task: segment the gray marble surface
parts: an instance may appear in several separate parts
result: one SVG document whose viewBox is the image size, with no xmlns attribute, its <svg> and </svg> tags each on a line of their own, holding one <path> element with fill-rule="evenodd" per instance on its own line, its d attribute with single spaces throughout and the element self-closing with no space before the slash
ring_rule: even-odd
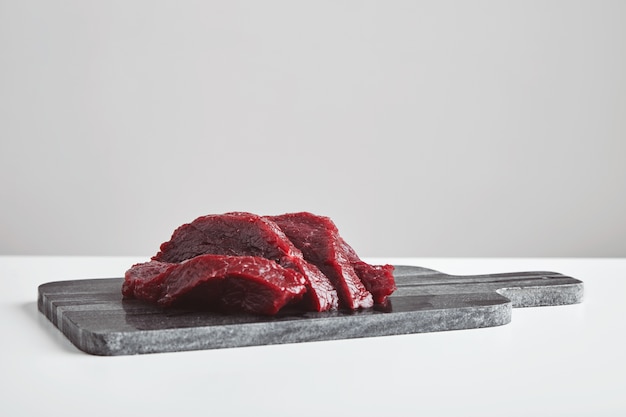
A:
<svg viewBox="0 0 626 417">
<path fill-rule="evenodd" d="M 79 350 L 96 355 L 123 355 L 222 348 L 406 334 L 487 327 L 508 324 L 511 320 L 511 308 L 518 307 L 553 306 L 582 302 L 583 283 L 576 279 L 552 272 L 534 272 L 465 276 L 449 275 L 421 267 L 397 266 L 395 273 L 398 289 L 390 298 L 390 305 L 355 312 L 343 311 L 316 313 L 285 310 L 272 317 L 192 311 L 181 309 L 161 309 L 138 300 L 123 299 L 121 293 L 122 278 L 98 279 L 50 282 L 39 286 L 38 308 Z"/>
</svg>

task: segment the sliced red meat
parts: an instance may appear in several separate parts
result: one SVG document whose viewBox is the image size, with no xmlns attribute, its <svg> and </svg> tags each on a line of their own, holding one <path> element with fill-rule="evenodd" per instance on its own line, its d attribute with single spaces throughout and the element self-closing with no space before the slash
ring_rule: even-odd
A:
<svg viewBox="0 0 626 417">
<path fill-rule="evenodd" d="M 160 250 L 152 259 L 160 262 L 177 263 L 204 254 L 214 254 L 234 256 L 257 256 L 275 261 L 283 267 L 292 269 L 302 274 L 307 281 L 306 308 L 315 311 L 323 311 L 338 307 L 337 293 L 330 281 L 317 267 L 304 259 L 301 251 L 294 245 L 274 222 L 254 214 L 237 212 L 218 215 L 209 215 L 200 217 L 188 224 L 184 224 L 175 230 L 170 240 L 161 245 Z"/>
<path fill-rule="evenodd" d="M 127 297 L 134 297 L 152 302 L 156 302 L 160 298 L 162 293 L 161 284 L 163 280 L 167 275 L 168 270 L 175 268 L 178 265 L 164 262 L 152 261 L 151 262 L 141 263 L 133 265 L 126 273 L 124 282 L 122 288 L 122 294 Z"/>
<path fill-rule="evenodd" d="M 396 286 L 393 272 L 395 268 L 391 265 L 372 265 L 362 261 L 351 246 L 347 244 L 343 238 L 340 238 L 340 243 L 343 248 L 346 255 L 357 274 L 365 286 L 372 295 L 376 304 L 384 304 L 389 296 L 396 290 Z"/>
<path fill-rule="evenodd" d="M 227 312 L 240 311 L 261 314 L 276 314 L 282 307 L 301 298 L 306 290 L 304 277 L 296 271 L 282 267 L 275 262 L 264 258 L 251 256 L 200 255 L 185 262 L 176 264 L 153 261 L 135 265 L 126 272 L 123 294 L 153 302 L 165 307 L 178 303 Z"/>
<path fill-rule="evenodd" d="M 345 250 L 335 224 L 327 217 L 319 216 L 304 212 L 267 217 L 278 225 L 292 242 L 302 251 L 305 259 L 314 264 L 331 280 L 337 290 L 341 306 L 351 309 L 371 307 L 374 303 L 372 295 L 367 289 L 355 271 Z"/>
</svg>

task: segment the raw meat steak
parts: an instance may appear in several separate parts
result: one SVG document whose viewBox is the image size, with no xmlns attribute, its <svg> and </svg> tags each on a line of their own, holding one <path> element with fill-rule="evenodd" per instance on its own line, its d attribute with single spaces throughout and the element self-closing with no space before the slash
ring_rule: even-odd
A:
<svg viewBox="0 0 626 417">
<path fill-rule="evenodd" d="M 156 302 L 161 296 L 161 283 L 167 275 L 168 270 L 175 268 L 178 264 L 174 264 L 155 261 L 150 262 L 135 264 L 125 273 L 125 279 L 122 288 L 122 294 L 127 297 L 134 297 L 152 302 Z"/>
<path fill-rule="evenodd" d="M 391 265 L 372 265 L 362 261 L 351 246 L 347 244 L 341 237 L 339 241 L 356 273 L 370 293 L 371 293 L 376 304 L 384 304 L 389 296 L 396 290 L 395 280 L 393 275 L 394 267 Z"/>
<path fill-rule="evenodd" d="M 126 272 L 123 292 L 125 296 L 138 298 L 153 302 L 165 307 L 178 303 L 227 312 L 240 311 L 262 314 L 275 314 L 284 306 L 293 301 L 300 299 L 306 290 L 304 277 L 292 269 L 283 268 L 275 262 L 261 257 L 246 256 L 201 255 L 181 263 L 169 263 L 154 261 L 135 265 Z"/>
<path fill-rule="evenodd" d="M 219 215 L 209 215 L 200 217 L 188 224 L 184 224 L 174 231 L 171 240 L 162 244 L 159 251 L 152 259 L 160 262 L 178 263 L 202 254 L 214 254 L 234 256 L 257 256 L 272 260 L 284 267 L 296 270 L 306 278 L 307 294 L 305 298 L 310 310 L 323 311 L 338 307 L 337 293 L 330 281 L 317 267 L 304 259 L 302 253 L 285 235 L 275 223 L 266 218 L 250 213 L 235 212 Z"/>
<path fill-rule="evenodd" d="M 372 295 L 366 288 L 355 271 L 343 246 L 337 229 L 333 222 L 328 217 L 318 216 L 306 212 L 267 216 L 278 225 L 297 248 L 301 250 L 306 260 L 316 265 L 331 281 L 336 286 L 341 306 L 351 309 L 365 308 L 373 306 L 374 302 Z"/>
</svg>

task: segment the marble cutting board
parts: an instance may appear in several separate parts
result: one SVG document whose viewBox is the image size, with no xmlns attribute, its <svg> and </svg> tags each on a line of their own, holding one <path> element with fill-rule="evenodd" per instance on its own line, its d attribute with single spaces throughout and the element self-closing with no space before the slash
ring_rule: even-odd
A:
<svg viewBox="0 0 626 417">
<path fill-rule="evenodd" d="M 96 279 L 51 282 L 39 286 L 38 308 L 76 347 L 85 352 L 97 355 L 124 355 L 222 348 L 368 337 L 466 329 L 503 325 L 510 322 L 512 307 L 554 306 L 582 302 L 583 282 L 554 272 L 527 272 L 465 276 L 455 276 L 420 267 L 396 266 L 395 276 L 398 289 L 390 298 L 390 305 L 356 312 L 338 311 L 319 313 L 292 311 L 281 311 L 277 316 L 231 315 L 175 309 L 164 310 L 137 300 L 123 299 L 121 293 L 122 278 Z"/>
</svg>

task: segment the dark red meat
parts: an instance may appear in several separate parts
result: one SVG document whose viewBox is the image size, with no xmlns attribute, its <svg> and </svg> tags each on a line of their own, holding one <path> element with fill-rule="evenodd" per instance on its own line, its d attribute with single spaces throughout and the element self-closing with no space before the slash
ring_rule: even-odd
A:
<svg viewBox="0 0 626 417">
<path fill-rule="evenodd" d="M 162 293 L 161 284 L 166 275 L 169 270 L 174 268 L 179 264 L 174 264 L 155 261 L 150 262 L 135 264 L 125 273 L 125 279 L 122 288 L 122 294 L 127 297 L 134 297 L 152 302 L 156 302 L 160 298 Z"/>
<path fill-rule="evenodd" d="M 372 295 L 367 289 L 355 271 L 343 245 L 336 226 L 328 217 L 318 216 L 305 212 L 267 217 L 278 225 L 297 248 L 301 250 L 306 260 L 316 265 L 331 281 L 336 286 L 341 306 L 351 309 L 364 308 L 373 306 L 374 302 Z"/>
<path fill-rule="evenodd" d="M 264 258 L 251 256 L 200 255 L 182 263 L 169 263 L 154 261 L 135 265 L 126 272 L 123 293 L 126 297 L 134 297 L 153 302 L 165 307 L 178 303 L 200 305 L 205 308 L 228 312 L 239 311 L 261 314 L 276 314 L 282 307 L 301 298 L 306 290 L 304 277 L 292 269 L 283 268 L 275 262 Z"/>
<path fill-rule="evenodd" d="M 330 218 L 316 215 L 305 212 L 268 217 L 279 225 L 290 239 L 303 253 L 306 259 L 318 266 L 324 273 L 334 275 L 336 280 L 339 275 L 344 274 L 347 283 L 354 282 L 354 277 L 345 262 L 347 260 L 355 273 L 368 291 L 372 294 L 374 303 L 379 304 L 385 303 L 389 295 L 395 291 L 396 287 L 393 273 L 394 267 L 390 265 L 371 265 L 362 261 L 351 246 L 339 235 L 337 227 Z M 347 288 L 343 290 L 344 295 L 354 288 L 360 287 L 347 284 Z M 342 291 L 337 287 L 341 297 Z"/>
<path fill-rule="evenodd" d="M 213 254 L 233 256 L 256 256 L 272 260 L 286 268 L 292 269 L 302 274 L 306 280 L 307 291 L 306 300 L 308 304 L 307 308 L 316 311 L 324 311 L 338 306 L 337 293 L 330 281 L 317 267 L 304 259 L 301 251 L 293 244 L 276 224 L 268 219 L 254 214 L 237 212 L 218 215 L 209 215 L 200 217 L 188 224 L 183 225 L 175 230 L 170 240 L 161 245 L 160 250 L 152 259 L 156 261 L 171 263 L 178 263 L 203 254 Z"/>
<path fill-rule="evenodd" d="M 351 246 L 346 243 L 341 237 L 339 242 L 343 248 L 345 253 L 356 273 L 370 293 L 371 293 L 376 304 L 384 304 L 389 296 L 396 290 L 396 286 L 393 272 L 395 268 L 391 265 L 372 265 L 362 261 Z"/>
</svg>

